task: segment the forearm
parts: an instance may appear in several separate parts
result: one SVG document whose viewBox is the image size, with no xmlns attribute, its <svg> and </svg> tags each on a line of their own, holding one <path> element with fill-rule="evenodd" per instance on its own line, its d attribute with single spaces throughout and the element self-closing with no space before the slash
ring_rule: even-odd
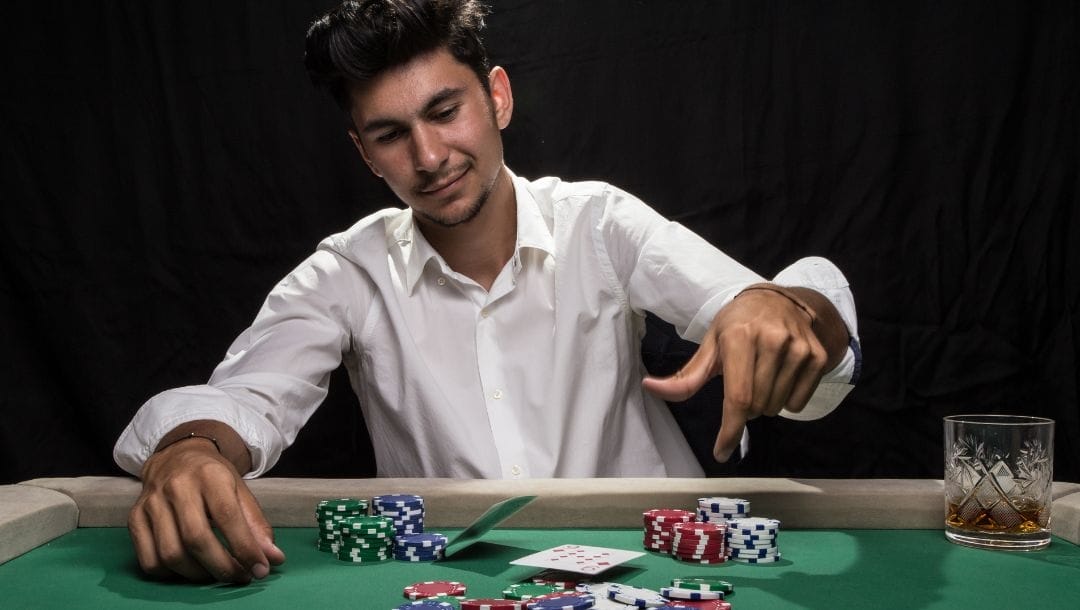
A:
<svg viewBox="0 0 1080 610">
<path fill-rule="evenodd" d="M 252 467 L 252 462 L 250 452 L 246 444 L 233 428 L 222 422 L 211 420 L 196 420 L 181 424 L 164 435 L 155 449 L 155 453 L 171 446 L 175 443 L 198 442 L 194 441 L 183 440 L 191 436 L 213 438 L 218 449 L 227 460 L 232 463 L 240 475 L 248 473 Z"/>
</svg>

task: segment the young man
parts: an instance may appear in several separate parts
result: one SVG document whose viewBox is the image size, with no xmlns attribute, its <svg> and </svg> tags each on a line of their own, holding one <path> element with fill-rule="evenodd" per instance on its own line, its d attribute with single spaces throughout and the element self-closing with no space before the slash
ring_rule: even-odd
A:
<svg viewBox="0 0 1080 610">
<path fill-rule="evenodd" d="M 308 32 L 306 63 L 316 83 L 326 86 L 353 121 L 350 136 L 364 162 L 408 208 L 378 211 L 327 241 L 271 292 L 252 326 L 237 339 L 207 385 L 166 391 L 143 406 L 116 444 L 117 463 L 145 481 L 129 523 L 139 563 L 150 574 L 241 582 L 262 577 L 284 558 L 242 476 L 255 477 L 269 469 L 325 395 L 328 374 L 344 361 L 366 414 L 381 476 L 503 477 L 699 476 L 703 473 L 662 399 L 684 400 L 715 375 L 724 375 L 723 421 L 713 453 L 725 461 L 740 443 L 746 421 L 762 414 L 820 418 L 846 394 L 854 367 L 854 308 L 843 276 L 824 259 L 802 260 L 769 284 L 678 224 L 668 222 L 631 195 L 605 184 L 521 179 L 504 166 L 500 131 L 510 123 L 514 101 L 507 73 L 489 67 L 479 36 L 484 10 L 475 0 L 373 0 L 346 3 L 316 22 Z M 667 320 L 702 346 L 682 370 L 668 379 L 645 378 L 639 352 L 646 310 Z M 228 549 L 213 536 L 211 519 L 228 541 Z"/>
</svg>

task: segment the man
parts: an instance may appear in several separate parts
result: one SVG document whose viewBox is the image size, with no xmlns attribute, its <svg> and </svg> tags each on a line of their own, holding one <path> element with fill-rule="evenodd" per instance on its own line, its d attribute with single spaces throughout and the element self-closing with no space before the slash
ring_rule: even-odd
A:
<svg viewBox="0 0 1080 610">
<path fill-rule="evenodd" d="M 723 461 L 738 447 L 747 420 L 761 415 L 820 416 L 837 406 L 853 373 L 854 310 L 844 277 L 823 259 L 801 260 L 770 285 L 676 223 L 667 222 L 637 199 L 607 184 L 518 179 L 504 164 L 500 131 L 510 123 L 514 101 L 506 71 L 489 67 L 479 35 L 485 9 L 475 0 L 371 0 L 345 3 L 316 22 L 308 32 L 306 64 L 315 82 L 326 87 L 351 118 L 350 137 L 370 170 L 383 179 L 407 208 L 382 210 L 328 240 L 271 292 L 252 326 L 239 337 L 207 385 L 166 391 L 146 403 L 117 442 L 116 461 L 145 482 L 128 522 L 140 565 L 151 575 L 243 582 L 264 576 L 285 558 L 243 479 L 265 473 L 323 398 L 329 373 L 344 361 L 365 412 L 381 476 L 506 477 L 699 476 L 703 473 L 662 399 L 684 400 L 715 375 L 724 375 L 723 421 L 713 453 Z M 639 352 L 646 310 L 662 316 L 702 346 L 682 370 L 668 379 L 645 378 Z M 219 527 L 229 547 L 216 540 L 210 523 Z"/>
</svg>

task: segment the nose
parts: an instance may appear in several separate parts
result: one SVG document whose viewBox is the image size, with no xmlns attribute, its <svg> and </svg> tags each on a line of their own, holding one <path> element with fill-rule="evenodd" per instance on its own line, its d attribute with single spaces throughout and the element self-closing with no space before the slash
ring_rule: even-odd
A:
<svg viewBox="0 0 1080 610">
<path fill-rule="evenodd" d="M 449 151 L 438 130 L 429 126 L 422 126 L 414 129 L 412 138 L 414 163 L 417 171 L 428 172 L 437 172 L 447 160 Z"/>
</svg>

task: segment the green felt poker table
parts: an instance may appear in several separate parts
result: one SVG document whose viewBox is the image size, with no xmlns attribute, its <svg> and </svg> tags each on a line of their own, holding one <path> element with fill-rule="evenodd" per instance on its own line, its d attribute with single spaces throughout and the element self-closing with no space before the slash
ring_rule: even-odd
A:
<svg viewBox="0 0 1080 610">
<path fill-rule="evenodd" d="M 467 596 L 498 597 L 509 584 L 527 580 L 540 569 L 508 563 L 533 552 L 569 543 L 642 551 L 646 554 L 593 578 L 657 589 L 679 576 L 717 576 L 734 584 L 735 592 L 727 597 L 733 608 L 1080 608 L 1080 484 L 1055 483 L 1052 525 L 1056 537 L 1047 549 L 1031 552 L 988 551 L 956 546 L 943 537 L 942 481 L 928 480 L 656 479 L 477 481 L 434 479 L 376 479 L 354 480 L 264 479 L 250 482 L 289 559 L 267 578 L 245 587 L 156 582 L 141 577 L 123 523 L 140 487 L 135 480 L 87 476 L 74 479 L 41 479 L 0 487 L 0 608 L 66 608 L 241 607 L 264 608 L 337 607 L 387 609 L 406 602 L 402 588 L 415 582 L 452 579 L 468 586 Z M 416 493 L 425 497 L 426 530 L 454 534 L 501 499 L 532 494 L 538 498 L 469 547 L 438 563 L 389 562 L 355 566 L 317 550 L 313 508 L 320 498 L 365 497 L 389 493 Z M 642 511 L 657 507 L 694 508 L 698 497 L 719 495 L 749 499 L 753 515 L 777 518 L 783 523 L 777 541 L 784 559 L 774 564 L 692 565 L 642 548 Z"/>
</svg>

